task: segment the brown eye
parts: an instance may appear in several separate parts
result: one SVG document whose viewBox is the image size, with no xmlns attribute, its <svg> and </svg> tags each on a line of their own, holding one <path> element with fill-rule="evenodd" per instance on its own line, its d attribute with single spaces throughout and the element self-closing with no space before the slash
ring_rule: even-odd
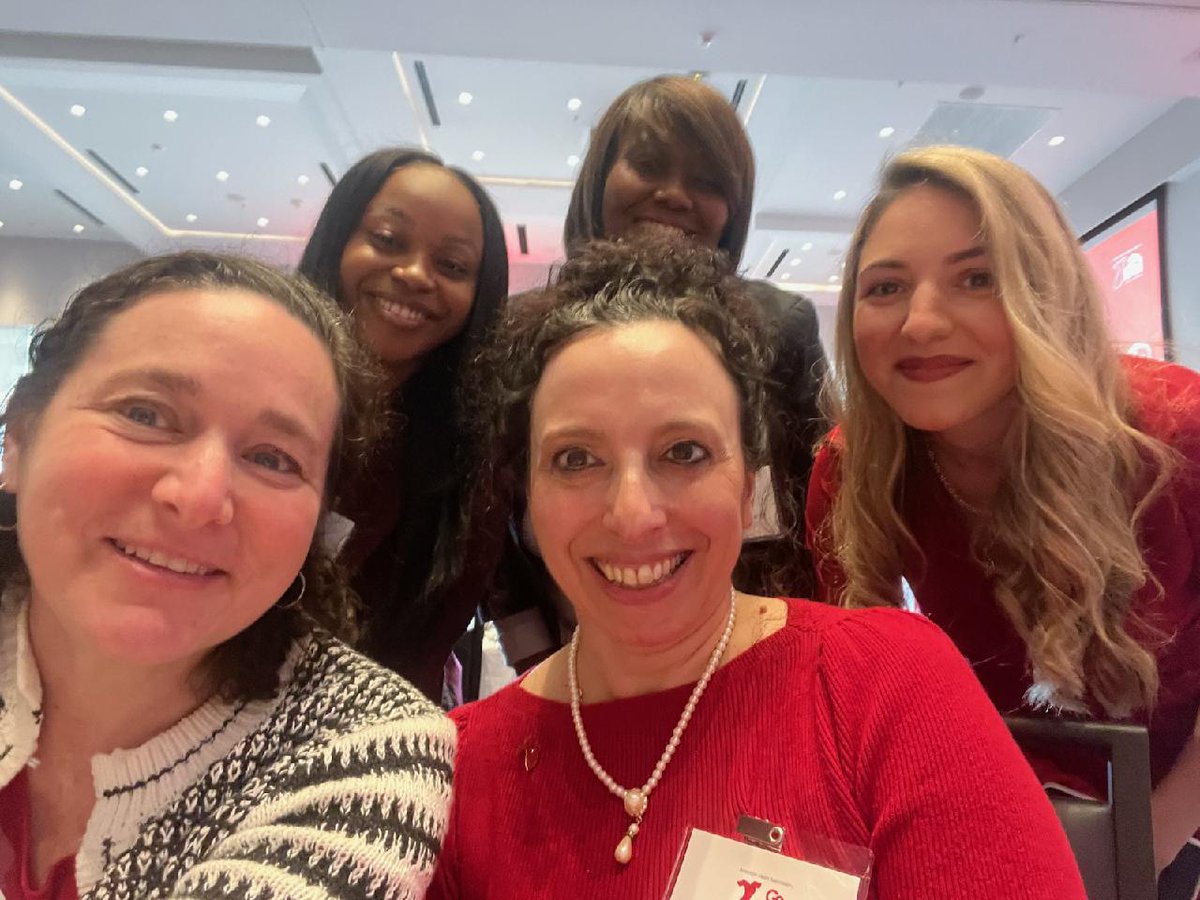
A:
<svg viewBox="0 0 1200 900">
<path fill-rule="evenodd" d="M 675 443 L 666 451 L 666 458 L 671 462 L 686 465 L 692 465 L 708 459 L 710 455 L 706 448 L 697 442 L 688 440 Z"/>
<path fill-rule="evenodd" d="M 573 447 L 562 450 L 553 457 L 552 462 L 555 468 L 569 472 L 580 471 L 598 464 L 597 458 L 585 449 L 577 447 Z"/>
</svg>

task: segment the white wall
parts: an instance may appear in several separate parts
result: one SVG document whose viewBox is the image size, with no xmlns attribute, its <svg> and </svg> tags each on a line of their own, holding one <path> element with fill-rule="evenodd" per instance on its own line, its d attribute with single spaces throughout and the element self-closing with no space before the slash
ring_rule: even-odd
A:
<svg viewBox="0 0 1200 900">
<path fill-rule="evenodd" d="M 57 314 L 71 294 L 91 281 L 143 256 L 136 249 L 125 243 L 84 240 L 61 240 L 0 236 L 0 325 L 36 324 Z"/>
</svg>

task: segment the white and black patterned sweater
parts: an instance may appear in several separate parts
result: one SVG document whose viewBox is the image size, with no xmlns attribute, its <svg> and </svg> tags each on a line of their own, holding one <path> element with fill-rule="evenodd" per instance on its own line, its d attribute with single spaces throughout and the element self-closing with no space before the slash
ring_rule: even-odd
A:
<svg viewBox="0 0 1200 900">
<path fill-rule="evenodd" d="M 76 880 L 81 900 L 128 898 L 421 898 L 431 877 L 448 821 L 455 736 L 453 725 L 408 683 L 328 637 L 315 636 L 294 647 L 281 673 L 282 689 L 272 701 L 229 704 L 214 699 L 142 747 L 95 757 L 92 766 L 97 798 L 76 862 Z M 0 608 L 0 785 L 5 785 L 33 758 L 40 719 L 41 687 L 27 641 L 25 605 L 6 602 Z"/>
</svg>

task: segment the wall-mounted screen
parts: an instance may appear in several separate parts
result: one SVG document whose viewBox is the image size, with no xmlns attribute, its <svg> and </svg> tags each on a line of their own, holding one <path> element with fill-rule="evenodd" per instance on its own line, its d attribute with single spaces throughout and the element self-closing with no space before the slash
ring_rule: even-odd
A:
<svg viewBox="0 0 1200 900">
<path fill-rule="evenodd" d="M 1084 250 L 1105 297 L 1109 325 L 1120 352 L 1163 359 L 1169 358 L 1167 318 L 1167 306 L 1162 277 L 1162 192 L 1160 187 L 1082 237 Z"/>
</svg>

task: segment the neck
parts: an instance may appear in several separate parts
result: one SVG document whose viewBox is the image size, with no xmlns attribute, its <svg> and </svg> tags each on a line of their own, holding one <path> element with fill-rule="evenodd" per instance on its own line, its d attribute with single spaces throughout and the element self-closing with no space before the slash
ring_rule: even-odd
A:
<svg viewBox="0 0 1200 900">
<path fill-rule="evenodd" d="M 1013 395 L 1006 399 L 1001 407 L 973 421 L 942 431 L 925 433 L 927 445 L 941 477 L 947 482 L 951 491 L 976 510 L 987 510 L 993 502 L 1003 477 L 1005 462 L 1005 442 L 1012 424 L 1017 398 Z"/>
<path fill-rule="evenodd" d="M 695 682 L 701 677 L 727 625 L 729 613 L 729 594 L 724 592 L 724 602 L 712 605 L 708 613 L 687 632 L 661 644 L 633 645 L 616 639 L 603 628 L 581 620 L 576 666 L 578 682 L 584 701 L 591 703 L 652 693 Z"/>
<path fill-rule="evenodd" d="M 92 647 L 82 647 L 67 638 L 36 602 L 29 614 L 29 636 L 43 690 L 42 723 L 38 740 L 39 762 L 74 767 L 76 761 L 89 761 L 94 756 L 119 749 L 135 749 L 180 721 L 204 702 L 208 695 L 197 677 L 198 660 L 155 666 L 125 666 L 101 655 Z"/>
</svg>

